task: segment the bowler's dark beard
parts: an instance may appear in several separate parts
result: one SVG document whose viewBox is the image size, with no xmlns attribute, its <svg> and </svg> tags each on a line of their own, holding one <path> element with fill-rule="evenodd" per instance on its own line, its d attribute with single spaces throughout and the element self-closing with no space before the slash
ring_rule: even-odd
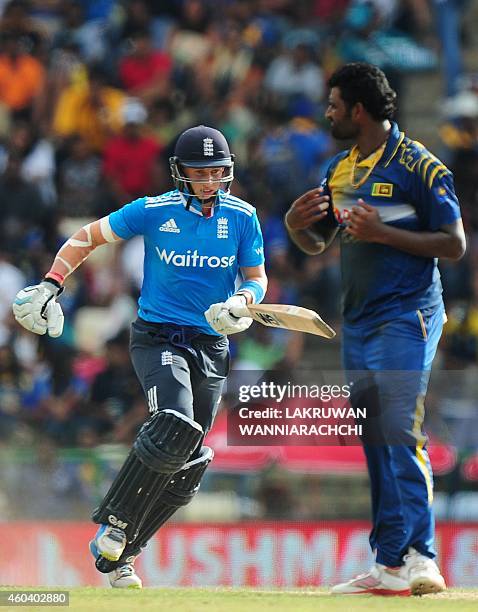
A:
<svg viewBox="0 0 478 612">
<path fill-rule="evenodd" d="M 351 129 L 346 129 L 339 127 L 341 126 L 333 125 L 331 127 L 331 135 L 336 139 L 341 141 L 348 140 L 354 140 L 357 136 L 358 133 L 357 130 Z"/>
</svg>

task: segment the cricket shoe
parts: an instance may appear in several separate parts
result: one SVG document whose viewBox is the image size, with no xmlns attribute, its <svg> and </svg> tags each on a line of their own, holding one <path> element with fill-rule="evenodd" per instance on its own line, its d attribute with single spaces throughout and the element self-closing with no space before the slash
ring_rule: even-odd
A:
<svg viewBox="0 0 478 612">
<path fill-rule="evenodd" d="M 95 557 L 101 556 L 110 561 L 117 561 L 120 557 L 127 543 L 127 538 L 125 532 L 120 528 L 105 524 L 101 525 L 96 534 L 94 539 L 90 543 L 90 550 Z"/>
<path fill-rule="evenodd" d="M 412 595 L 421 595 L 441 592 L 446 589 L 445 581 L 439 570 L 438 566 L 433 559 L 421 554 L 410 546 L 409 553 L 404 557 L 405 567 L 408 573 L 408 580 Z"/>
<path fill-rule="evenodd" d="M 117 588 L 142 589 L 142 582 L 140 578 L 136 573 L 133 562 L 122 565 L 108 574 L 108 577 L 110 584 L 113 588 Z"/>
<path fill-rule="evenodd" d="M 389 568 L 376 562 L 369 571 L 354 578 L 346 582 L 335 585 L 332 589 L 332 594 L 368 594 L 386 596 L 409 596 L 411 592 L 403 567 L 397 568 Z"/>
</svg>

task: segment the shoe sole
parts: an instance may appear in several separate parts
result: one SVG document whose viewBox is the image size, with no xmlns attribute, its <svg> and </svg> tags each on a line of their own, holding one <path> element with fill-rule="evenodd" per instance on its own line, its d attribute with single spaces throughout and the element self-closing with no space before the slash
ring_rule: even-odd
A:
<svg viewBox="0 0 478 612">
<path fill-rule="evenodd" d="M 445 583 L 442 584 L 432 580 L 433 579 L 420 578 L 411 582 L 410 585 L 412 595 L 417 596 L 422 596 L 422 595 L 438 593 L 444 591 L 446 587 Z"/>
<path fill-rule="evenodd" d="M 411 590 L 409 589 L 404 590 L 395 592 L 396 591 L 391 591 L 383 589 L 376 589 L 370 591 L 371 594 L 381 596 L 392 596 L 409 597 L 411 594 Z"/>
<path fill-rule="evenodd" d="M 386 589 L 367 589 L 363 590 L 354 592 L 331 592 L 332 595 L 366 595 L 389 596 L 395 596 L 408 597 L 412 594 L 410 588 L 402 591 L 393 591 Z"/>
</svg>

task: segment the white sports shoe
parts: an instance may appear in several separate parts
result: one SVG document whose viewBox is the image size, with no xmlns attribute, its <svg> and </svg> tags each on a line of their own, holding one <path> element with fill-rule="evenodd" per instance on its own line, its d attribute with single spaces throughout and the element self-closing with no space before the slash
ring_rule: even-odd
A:
<svg viewBox="0 0 478 612">
<path fill-rule="evenodd" d="M 105 524 L 102 524 L 98 530 L 93 541 L 90 544 L 90 550 L 92 546 L 96 549 L 93 553 L 96 557 L 99 555 L 110 561 L 117 561 L 120 557 L 127 543 L 127 538 L 125 533 L 122 529 Z"/>
<path fill-rule="evenodd" d="M 139 576 L 135 572 L 133 563 L 127 563 L 108 573 L 109 582 L 113 588 L 119 588 L 142 589 L 142 582 Z"/>
<path fill-rule="evenodd" d="M 437 565 L 434 560 L 421 554 L 410 546 L 409 553 L 404 557 L 405 567 L 408 573 L 408 579 L 412 595 L 421 595 L 440 592 L 446 589 L 445 581 Z"/>
<path fill-rule="evenodd" d="M 394 570 L 376 562 L 369 571 L 354 578 L 344 583 L 337 584 L 332 589 L 332 594 L 369 594 L 387 596 L 410 596 L 410 590 L 403 566 Z"/>
</svg>

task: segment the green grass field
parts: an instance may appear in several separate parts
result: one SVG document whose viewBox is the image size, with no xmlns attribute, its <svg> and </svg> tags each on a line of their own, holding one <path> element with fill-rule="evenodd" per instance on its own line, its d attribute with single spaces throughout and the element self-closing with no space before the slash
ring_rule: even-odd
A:
<svg viewBox="0 0 478 612">
<path fill-rule="evenodd" d="M 412 611 L 438 611 L 459 610 L 463 612 L 478 612 L 478 589 L 453 589 L 443 594 L 425 596 L 421 598 L 397 598 L 369 596 L 330 596 L 325 589 L 315 589 L 272 591 L 245 589 L 203 589 L 199 588 L 181 589 L 146 588 L 141 591 L 116 591 L 100 588 L 71 588 L 70 593 L 70 607 L 32 606 L 0 606 L 0 610 L 23 610 L 54 611 L 67 610 L 77 612 L 139 612 L 157 610 L 161 612 L 294 612 L 326 612 L 365 610 L 372 612 L 378 610 L 407 612 Z M 23 589 L 2 587 L 0 591 L 17 591 Z"/>
</svg>

